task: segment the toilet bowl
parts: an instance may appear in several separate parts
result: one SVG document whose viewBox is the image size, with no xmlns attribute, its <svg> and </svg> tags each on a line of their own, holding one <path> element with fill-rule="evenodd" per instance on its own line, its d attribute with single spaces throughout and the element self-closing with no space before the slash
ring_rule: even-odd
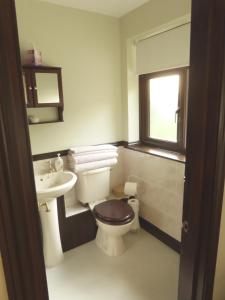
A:
<svg viewBox="0 0 225 300">
<path fill-rule="evenodd" d="M 123 237 L 127 232 L 129 232 L 134 221 L 135 215 L 133 210 L 128 204 L 118 200 L 109 200 L 95 206 L 93 211 L 97 222 L 98 228 L 96 239 L 96 243 L 107 255 L 112 256 L 118 256 L 123 254 L 126 249 L 124 242 Z"/>
<path fill-rule="evenodd" d="M 77 186 L 76 197 L 82 204 L 89 205 L 95 217 L 98 228 L 96 239 L 96 243 L 101 250 L 106 254 L 110 256 L 117 256 L 123 254 L 125 247 L 123 237 L 126 233 L 130 231 L 135 215 L 133 209 L 125 202 L 118 200 L 106 200 L 110 193 L 110 168 L 103 168 L 76 174 L 78 178 L 76 188 Z"/>
</svg>

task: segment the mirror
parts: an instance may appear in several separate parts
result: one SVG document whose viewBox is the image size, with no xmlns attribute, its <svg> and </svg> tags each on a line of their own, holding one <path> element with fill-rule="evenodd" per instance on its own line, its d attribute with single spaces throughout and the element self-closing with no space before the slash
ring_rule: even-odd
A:
<svg viewBox="0 0 225 300">
<path fill-rule="evenodd" d="M 49 103 L 47 104 L 59 103 L 60 101 L 59 93 L 58 80 L 58 74 L 52 73 L 40 73 L 36 72 L 35 75 L 36 85 L 35 89 L 37 90 L 37 103 L 40 104 L 44 104 Z"/>
</svg>

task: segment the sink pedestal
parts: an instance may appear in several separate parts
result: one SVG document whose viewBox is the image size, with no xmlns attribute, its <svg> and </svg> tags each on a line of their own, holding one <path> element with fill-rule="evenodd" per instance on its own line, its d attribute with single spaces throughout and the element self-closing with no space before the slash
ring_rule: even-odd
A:
<svg viewBox="0 0 225 300">
<path fill-rule="evenodd" d="M 70 190 L 72 189 L 76 182 L 77 178 L 75 174 L 69 171 L 62 171 L 58 172 L 54 172 L 48 173 L 41 175 L 35 175 L 35 182 L 36 186 L 37 198 L 39 202 L 39 211 L 41 220 L 43 236 L 43 247 L 46 267 L 53 267 L 60 263 L 63 259 L 63 254 L 60 236 L 59 227 L 57 205 L 57 198 L 58 198 L 64 195 Z"/>
<path fill-rule="evenodd" d="M 50 268 L 55 266 L 60 263 L 63 259 L 63 254 L 60 236 L 59 227 L 58 217 L 57 202 L 56 198 L 52 198 L 54 199 L 46 199 L 46 201 L 41 200 L 41 204 L 47 203 L 47 205 L 44 205 L 40 206 L 39 211 L 41 220 L 43 236 L 43 243 L 44 255 L 46 267 Z"/>
</svg>

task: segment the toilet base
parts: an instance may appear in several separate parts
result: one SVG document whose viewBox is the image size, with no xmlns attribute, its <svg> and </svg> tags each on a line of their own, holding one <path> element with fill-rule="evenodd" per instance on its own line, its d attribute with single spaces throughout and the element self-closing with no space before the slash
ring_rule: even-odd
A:
<svg viewBox="0 0 225 300">
<path fill-rule="evenodd" d="M 97 245 L 106 255 L 111 256 L 119 256 L 123 254 L 125 252 L 126 248 L 123 237 L 125 234 L 129 232 L 133 221 L 127 224 L 123 225 L 111 225 L 100 222 L 102 221 L 97 220 L 98 229 L 96 239 L 96 243 Z"/>
<path fill-rule="evenodd" d="M 108 237 L 106 233 L 105 235 L 99 227 L 98 229 L 96 239 L 96 243 L 97 245 L 106 255 L 111 256 L 118 256 L 122 255 L 125 251 L 126 249 L 124 241 L 122 237 L 109 236 Z"/>
</svg>

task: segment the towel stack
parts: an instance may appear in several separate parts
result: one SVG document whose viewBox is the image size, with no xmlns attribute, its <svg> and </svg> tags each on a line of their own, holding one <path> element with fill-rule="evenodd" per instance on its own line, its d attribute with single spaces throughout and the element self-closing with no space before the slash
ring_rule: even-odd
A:
<svg viewBox="0 0 225 300">
<path fill-rule="evenodd" d="M 116 164 L 118 155 L 117 151 L 117 147 L 116 147 L 112 145 L 100 145 L 96 146 L 84 146 L 74 147 L 70 149 L 68 156 L 68 158 L 70 169 L 76 173 L 88 171 L 92 170 L 106 167 L 110 167 Z"/>
</svg>

